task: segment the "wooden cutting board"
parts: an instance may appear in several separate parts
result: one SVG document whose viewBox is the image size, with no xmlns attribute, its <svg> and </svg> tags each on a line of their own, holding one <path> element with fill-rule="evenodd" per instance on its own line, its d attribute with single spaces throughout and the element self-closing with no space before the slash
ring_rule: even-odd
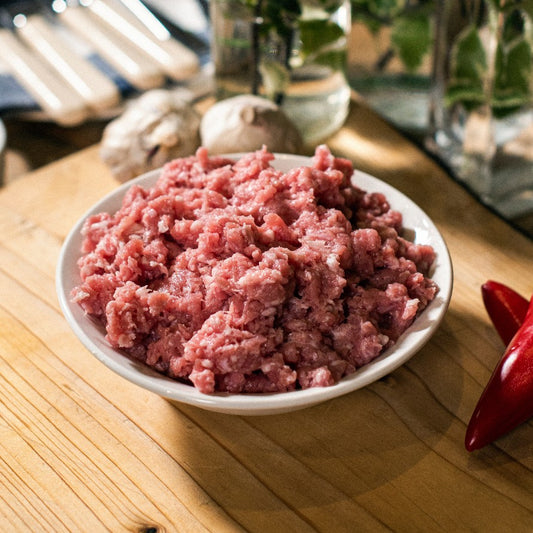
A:
<svg viewBox="0 0 533 533">
<path fill-rule="evenodd" d="M 288 414 L 262 417 L 235 417 L 172 404 L 118 377 L 88 353 L 70 330 L 59 309 L 55 293 L 55 267 L 63 239 L 84 211 L 118 185 L 99 158 L 96 145 L 13 181 L 0 194 L 0 522 L 7 531 L 259 531 L 531 531 L 533 527 L 533 422 L 528 422 L 493 445 L 469 455 L 462 444 L 467 423 L 478 398 L 502 352 L 502 346 L 483 309 L 479 286 L 490 277 L 509 284 L 525 295 L 533 294 L 533 243 L 476 202 L 435 163 L 355 100 L 346 126 L 328 142 L 334 154 L 351 158 L 356 166 L 392 184 L 413 199 L 433 218 L 448 244 L 454 267 L 455 285 L 449 311 L 433 339 L 402 368 L 366 388 L 312 408 Z"/>
</svg>

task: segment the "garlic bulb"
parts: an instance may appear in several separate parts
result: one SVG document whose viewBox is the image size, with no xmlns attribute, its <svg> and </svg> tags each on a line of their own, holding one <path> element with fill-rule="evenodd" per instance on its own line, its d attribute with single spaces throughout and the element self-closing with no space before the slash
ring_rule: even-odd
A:
<svg viewBox="0 0 533 533">
<path fill-rule="evenodd" d="M 246 152 L 260 149 L 264 144 L 270 152 L 290 153 L 298 153 L 302 147 L 302 140 L 300 134 L 295 126 L 278 106 L 266 98 L 250 95 L 241 95 L 220 101 L 207 110 L 202 119 L 200 127 L 201 144 L 206 147 L 211 154 L 216 154 L 236 152 Z"/>
<path fill-rule="evenodd" d="M 100 155 L 103 161 L 109 166 L 115 177 L 121 181 L 126 181 L 138 175 L 161 166 L 172 159 L 193 154 L 199 146 L 200 115 L 192 108 L 190 101 L 182 92 L 160 89 L 156 89 L 145 93 L 130 104 L 120 116 L 108 124 L 104 130 L 101 143 Z"/>
</svg>

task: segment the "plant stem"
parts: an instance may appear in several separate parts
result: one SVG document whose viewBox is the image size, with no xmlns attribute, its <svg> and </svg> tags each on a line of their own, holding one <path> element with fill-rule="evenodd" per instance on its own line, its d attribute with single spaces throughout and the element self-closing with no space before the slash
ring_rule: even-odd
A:
<svg viewBox="0 0 533 533">
<path fill-rule="evenodd" d="M 295 32 L 291 24 L 291 28 L 287 31 L 284 42 L 284 65 L 290 74 L 291 68 L 290 62 Z M 276 94 L 275 101 L 276 105 L 281 105 L 285 96 L 284 92 L 280 92 Z"/>
<path fill-rule="evenodd" d="M 253 66 L 251 94 L 255 95 L 259 95 L 260 75 L 259 69 L 260 57 L 260 50 L 259 35 L 260 25 L 262 22 L 262 0 L 257 0 L 254 10 L 254 18 L 252 26 L 252 58 Z"/>
</svg>

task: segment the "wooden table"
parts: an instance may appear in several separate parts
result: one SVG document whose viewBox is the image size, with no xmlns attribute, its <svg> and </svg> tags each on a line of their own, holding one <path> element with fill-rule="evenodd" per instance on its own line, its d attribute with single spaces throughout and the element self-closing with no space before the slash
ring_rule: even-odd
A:
<svg viewBox="0 0 533 533">
<path fill-rule="evenodd" d="M 504 348 L 487 318 L 480 297 L 480 285 L 490 277 L 507 283 L 527 296 L 533 291 L 533 243 L 481 206 L 426 156 L 355 100 L 346 126 L 328 143 L 336 154 L 349 157 L 361 168 L 394 185 L 413 199 L 433 218 L 449 245 L 455 272 L 454 292 L 449 310 L 437 334 L 408 364 L 369 387 L 315 407 L 289 414 L 263 417 L 239 417 L 213 413 L 186 406 L 178 407 L 120 378 L 92 357 L 69 329 L 56 300 L 54 274 L 60 247 L 69 229 L 87 208 L 118 185 L 99 159 L 97 146 L 90 147 L 10 182 L 0 193 L 0 522 L 3 531 L 140 531 L 258 531 L 407 531 L 531 531 L 533 527 L 533 422 L 527 423 L 493 445 L 469 455 L 462 446 L 466 425 L 476 402 Z"/>
</svg>

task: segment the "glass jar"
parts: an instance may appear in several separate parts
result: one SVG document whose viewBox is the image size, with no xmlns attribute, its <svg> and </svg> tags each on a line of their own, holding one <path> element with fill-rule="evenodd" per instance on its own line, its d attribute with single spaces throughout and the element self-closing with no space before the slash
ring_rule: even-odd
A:
<svg viewBox="0 0 533 533">
<path fill-rule="evenodd" d="M 533 210 L 533 9 L 529 3 L 518 0 L 448 0 L 439 3 L 436 17 L 438 28 L 435 51 L 433 83 L 431 102 L 431 130 L 427 145 L 474 194 L 506 217 L 515 217 Z"/>
<path fill-rule="evenodd" d="M 423 137 L 427 132 L 435 24 L 434 16 L 436 0 L 352 0 L 352 33 L 348 67 L 348 77 L 350 84 L 364 99 L 369 106 L 401 130 Z"/>
<path fill-rule="evenodd" d="M 254 94 L 267 97 L 279 105 L 299 130 L 305 143 L 311 145 L 321 142 L 340 128 L 346 119 L 350 98 L 350 90 L 346 78 L 347 41 L 350 29 L 350 1 L 345 0 L 211 0 L 210 7 L 213 34 L 212 45 L 212 54 L 215 70 L 216 95 L 218 100 L 241 94 Z"/>
</svg>

